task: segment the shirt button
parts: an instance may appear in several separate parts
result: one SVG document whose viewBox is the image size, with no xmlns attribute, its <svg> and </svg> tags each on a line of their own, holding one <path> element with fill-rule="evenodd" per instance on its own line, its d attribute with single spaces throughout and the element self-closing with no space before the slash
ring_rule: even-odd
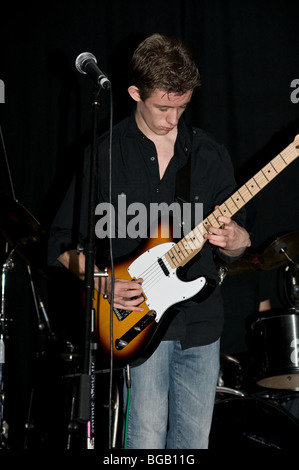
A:
<svg viewBox="0 0 299 470">
<path fill-rule="evenodd" d="M 158 189 L 157 187 L 156 192 L 159 193 L 159 188 Z"/>
<path fill-rule="evenodd" d="M 155 161 L 156 158 L 153 156 L 149 159 L 151 159 L 151 161 Z"/>
</svg>

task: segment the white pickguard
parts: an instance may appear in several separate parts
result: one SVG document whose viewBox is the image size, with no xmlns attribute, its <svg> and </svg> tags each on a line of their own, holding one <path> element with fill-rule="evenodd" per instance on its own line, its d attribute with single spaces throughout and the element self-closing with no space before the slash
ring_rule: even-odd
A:
<svg viewBox="0 0 299 470">
<path fill-rule="evenodd" d="M 177 303 L 192 297 L 200 291 L 206 284 L 206 277 L 200 277 L 194 280 L 186 282 L 180 280 L 177 276 L 177 269 L 172 269 L 164 258 L 162 258 L 169 272 L 169 276 L 165 275 L 158 263 L 158 259 L 163 257 L 174 245 L 174 243 L 168 242 L 156 246 L 145 252 L 136 259 L 128 268 L 128 272 L 132 278 L 143 278 L 143 283 L 144 293 L 146 297 L 146 303 L 149 309 L 156 311 L 156 321 L 159 321 L 161 317 L 169 307 Z"/>
</svg>

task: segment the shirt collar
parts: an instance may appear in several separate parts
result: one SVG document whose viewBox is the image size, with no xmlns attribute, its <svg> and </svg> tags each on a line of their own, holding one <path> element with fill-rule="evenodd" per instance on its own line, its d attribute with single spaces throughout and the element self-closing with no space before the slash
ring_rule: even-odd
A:
<svg viewBox="0 0 299 470">
<path fill-rule="evenodd" d="M 186 124 L 182 116 L 178 124 L 178 134 L 176 144 L 180 142 L 180 146 L 187 150 L 191 149 L 191 137 L 192 131 Z M 136 108 L 135 106 L 129 117 L 129 135 L 131 134 L 132 136 L 142 138 L 142 139 L 147 138 L 143 133 L 138 127 L 136 122 L 135 115 Z"/>
</svg>

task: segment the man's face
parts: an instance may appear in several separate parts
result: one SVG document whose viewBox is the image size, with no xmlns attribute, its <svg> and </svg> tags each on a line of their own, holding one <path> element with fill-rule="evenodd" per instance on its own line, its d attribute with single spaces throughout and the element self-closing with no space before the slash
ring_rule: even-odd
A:
<svg viewBox="0 0 299 470">
<path fill-rule="evenodd" d="M 144 101 L 134 98 L 137 102 L 136 122 L 142 132 L 149 137 L 160 136 L 166 135 L 172 131 L 175 131 L 179 120 L 191 99 L 193 91 L 191 90 L 182 95 L 180 95 L 173 93 L 168 94 L 160 90 L 155 90 L 150 97 Z"/>
</svg>

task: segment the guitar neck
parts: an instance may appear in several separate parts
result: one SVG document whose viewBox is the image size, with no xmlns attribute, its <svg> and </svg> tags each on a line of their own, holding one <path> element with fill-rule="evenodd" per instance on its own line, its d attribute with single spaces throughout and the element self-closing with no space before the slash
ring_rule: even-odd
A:
<svg viewBox="0 0 299 470">
<path fill-rule="evenodd" d="M 206 240 L 204 236 L 208 231 L 208 226 L 221 227 L 222 224 L 217 220 L 220 215 L 224 216 L 231 217 L 236 213 L 266 186 L 291 163 L 298 157 L 299 143 L 299 134 L 295 139 L 293 143 L 289 144 L 282 152 L 275 157 L 248 181 L 224 202 L 182 239 L 170 250 L 165 255 L 168 262 L 173 269 L 183 266 L 197 254 L 202 248 Z"/>
</svg>

